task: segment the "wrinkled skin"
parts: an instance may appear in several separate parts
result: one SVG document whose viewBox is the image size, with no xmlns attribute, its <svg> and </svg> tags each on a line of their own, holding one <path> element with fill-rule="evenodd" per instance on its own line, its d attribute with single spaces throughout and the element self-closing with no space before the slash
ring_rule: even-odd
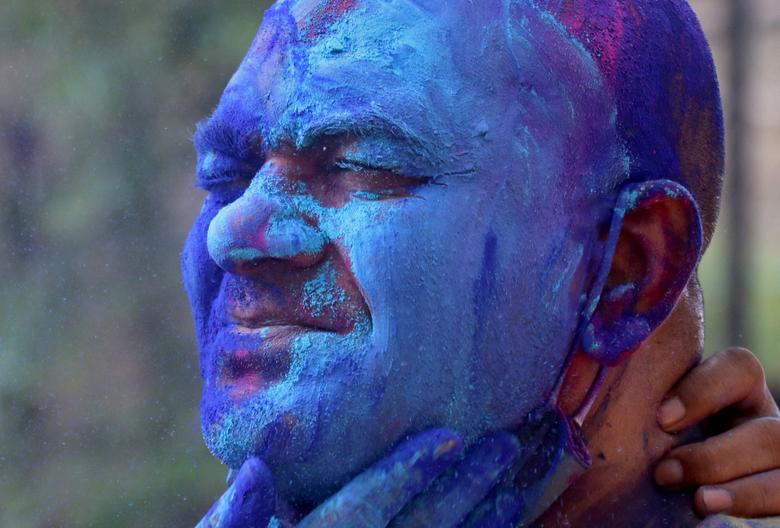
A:
<svg viewBox="0 0 780 528">
<path fill-rule="evenodd" d="M 316 504 L 409 433 L 445 425 L 454 429 L 468 446 L 489 431 L 510 428 L 551 397 L 572 347 L 580 313 L 588 299 L 591 269 L 601 264 L 602 246 L 594 218 L 609 219 L 610 207 L 593 189 L 617 179 L 626 165 L 614 133 L 611 109 L 591 60 L 552 22 L 527 6 L 516 17 L 529 26 L 510 44 L 499 38 L 504 30 L 488 8 L 463 31 L 442 41 L 458 9 L 442 7 L 434 16 L 410 2 L 371 2 L 371 9 L 347 10 L 321 34 L 306 25 L 334 13 L 314 10 L 318 2 L 282 2 L 269 11 L 251 49 L 227 87 L 213 116 L 196 134 L 199 182 L 210 193 L 187 241 L 183 272 L 196 320 L 205 383 L 202 406 L 204 436 L 212 452 L 234 469 L 251 455 L 259 456 L 273 470 L 283 494 Z M 505 78 L 501 87 L 472 75 L 476 62 Z M 556 190 L 576 176 L 583 191 L 561 194 Z M 591 86 L 587 96 L 570 99 L 570 86 Z M 565 137 L 588 137 L 587 144 L 575 149 Z M 539 51 L 551 43 L 559 50 L 552 56 Z M 476 38 L 488 38 L 484 50 L 471 45 Z M 535 82 L 535 90 L 518 89 L 526 80 Z"/>
<path fill-rule="evenodd" d="M 723 513 L 744 517 L 762 517 L 780 514 L 780 411 L 766 384 L 763 368 L 754 355 L 745 349 L 733 348 L 720 352 L 696 367 L 674 387 L 658 410 L 658 422 L 665 432 L 677 434 L 699 423 L 710 436 L 706 440 L 672 449 L 655 468 L 655 479 L 658 484 L 670 489 L 696 488 L 695 507 L 701 516 Z"/>
<path fill-rule="evenodd" d="M 507 433 L 494 434 L 475 445 L 466 456 L 465 460 L 460 460 L 463 446 L 457 435 L 447 430 L 432 430 L 407 440 L 385 458 L 358 476 L 337 494 L 310 513 L 296 525 L 302 528 L 372 527 L 389 526 L 398 527 L 455 526 L 468 516 L 465 526 L 498 526 L 514 524 L 524 508 L 520 491 L 501 487 L 500 492 L 487 496 L 510 466 L 516 463 L 521 451 L 519 439 Z M 260 460 L 252 458 L 245 462 L 234 483 L 201 522 L 198 528 L 248 528 L 291 523 L 278 513 L 273 495 L 274 485 L 269 470 Z"/>
<path fill-rule="evenodd" d="M 308 516 L 310 523 L 322 510 L 340 519 L 364 516 L 348 506 L 394 482 L 402 492 L 367 505 L 389 522 L 417 493 L 457 461 L 429 468 L 389 476 L 380 465 L 359 473 L 409 434 L 444 425 L 454 429 L 451 441 L 471 447 L 462 463 L 486 480 L 479 493 L 441 476 L 459 500 L 428 499 L 433 506 L 470 501 L 440 525 L 452 525 L 472 510 L 514 516 L 520 500 L 496 484 L 517 454 L 480 457 L 478 440 L 490 431 L 515 428 L 532 409 L 552 400 L 580 334 L 584 351 L 605 365 L 619 361 L 663 321 L 693 270 L 702 243 L 695 202 L 681 186 L 665 180 L 630 189 L 620 187 L 629 165 L 615 129 L 615 109 L 592 58 L 554 21 L 523 2 L 514 6 L 514 27 L 501 24 L 506 4 L 489 2 L 463 24 L 463 3 L 344 1 L 336 2 L 280 2 L 269 12 L 246 58 L 226 89 L 214 115 L 196 134 L 199 184 L 210 193 L 188 239 L 183 261 L 185 283 L 193 305 L 205 383 L 202 407 L 204 436 L 211 450 L 233 469 L 244 466 L 235 484 L 209 517 L 229 526 L 260 522 L 294 505 L 308 511 L 360 473 L 352 482 Z M 622 272 L 623 283 L 610 282 L 612 250 L 620 257 L 624 217 L 632 226 L 659 201 L 680 253 L 661 256 L 668 271 L 654 293 Z M 422 433 L 390 454 L 425 462 L 431 433 Z"/>
<path fill-rule="evenodd" d="M 658 411 L 659 425 L 670 433 L 677 433 L 702 423 L 718 431 L 735 426 L 756 433 L 745 438 L 738 430 L 735 436 L 726 431 L 706 442 L 677 448 L 656 469 L 656 479 L 664 486 L 704 486 L 697 491 L 695 505 L 702 516 L 725 512 L 746 517 L 780 514 L 780 483 L 776 451 L 770 447 L 780 441 L 780 427 L 766 425 L 780 420 L 777 406 L 767 390 L 761 367 L 753 355 L 743 349 L 731 349 L 722 352 L 691 370 L 673 389 Z M 521 493 L 503 480 L 485 500 L 473 499 L 486 495 L 489 487 L 497 482 L 496 469 L 507 467 L 519 452 L 509 436 L 494 436 L 489 444 L 504 456 L 470 458 L 475 461 L 470 475 L 449 488 L 448 500 L 437 502 L 435 492 L 425 493 L 413 501 L 422 484 L 429 483 L 447 467 L 457 467 L 461 445 L 452 432 L 441 430 L 420 435 L 409 441 L 334 496 L 308 518 L 307 522 L 321 526 L 343 526 L 346 521 L 365 518 L 356 508 L 368 508 L 385 516 L 380 520 L 374 518 L 365 525 L 382 526 L 395 519 L 393 526 L 412 526 L 406 507 L 410 504 L 426 504 L 426 522 L 436 517 L 438 526 L 455 526 L 461 514 L 453 505 L 481 514 L 472 526 L 511 526 L 524 506 Z M 198 527 L 226 528 L 266 527 L 278 510 L 271 474 L 258 459 L 249 459 L 228 490 Z M 766 519 L 748 523 L 732 517 L 713 516 L 700 526 L 709 528 L 768 527 L 780 525 L 780 519 Z M 662 466 L 675 456 L 684 461 L 684 484 L 669 482 Z M 707 503 L 705 493 L 709 488 L 728 492 L 731 503 L 724 506 Z M 402 460 L 415 460 L 413 465 L 389 479 L 385 469 Z M 738 478 L 721 486 L 710 485 L 723 479 L 723 468 Z M 439 453 L 438 457 L 418 456 L 426 450 Z M 330 525 L 321 514 L 324 510 L 330 512 Z M 755 459 L 772 462 L 756 467 Z M 667 405 L 676 398 L 683 402 L 681 407 L 676 403 Z M 275 520 L 290 512 L 285 508 Z M 393 484 L 399 493 L 388 493 Z"/>
</svg>

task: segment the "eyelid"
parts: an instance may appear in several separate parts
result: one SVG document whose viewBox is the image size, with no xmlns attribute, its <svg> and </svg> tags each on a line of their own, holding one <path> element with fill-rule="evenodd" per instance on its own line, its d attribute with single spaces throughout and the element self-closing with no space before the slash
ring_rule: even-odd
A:
<svg viewBox="0 0 780 528">
<path fill-rule="evenodd" d="M 199 155 L 196 171 L 196 182 L 197 186 L 207 191 L 217 186 L 251 179 L 259 169 L 261 165 L 240 160 L 220 152 L 211 151 L 203 155 Z"/>
<path fill-rule="evenodd" d="M 399 168 L 398 166 L 383 165 L 370 163 L 362 160 L 350 158 L 340 158 L 335 161 L 334 166 L 339 169 L 356 172 L 375 171 L 390 172 L 388 173 L 398 174 Z"/>
<path fill-rule="evenodd" d="M 334 172 L 338 171 L 353 172 L 357 174 L 374 172 L 377 173 L 382 173 L 386 176 L 393 176 L 406 181 L 409 186 L 414 186 L 427 184 L 436 182 L 437 178 L 424 174 L 415 173 L 418 171 L 409 171 L 400 164 L 396 162 L 367 160 L 361 156 L 355 156 L 348 154 L 335 160 L 333 164 Z"/>
<path fill-rule="evenodd" d="M 234 186 L 244 181 L 249 181 L 251 177 L 244 174 L 224 174 L 218 177 L 202 178 L 196 178 L 196 186 L 204 191 L 211 192 L 220 187 Z"/>
</svg>

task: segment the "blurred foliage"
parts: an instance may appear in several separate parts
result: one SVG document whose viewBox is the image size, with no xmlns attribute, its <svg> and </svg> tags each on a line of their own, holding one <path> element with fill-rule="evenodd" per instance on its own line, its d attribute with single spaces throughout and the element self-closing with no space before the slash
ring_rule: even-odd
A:
<svg viewBox="0 0 780 528">
<path fill-rule="evenodd" d="M 705 350 L 708 355 L 730 346 L 744 346 L 752 349 L 760 358 L 766 370 L 767 380 L 775 398 L 780 397 L 780 356 L 777 352 L 780 341 L 780 326 L 777 315 L 780 310 L 780 247 L 757 246 L 753 259 L 755 269 L 750 270 L 752 303 L 747 310 L 750 335 L 741 336 L 737 342 L 730 342 L 727 337 L 727 328 L 726 321 L 729 316 L 726 299 L 726 290 L 727 271 L 725 267 L 726 238 L 728 233 L 728 218 L 722 217 L 715 237 L 700 266 L 699 274 L 704 292 L 705 308 Z M 773 228 L 770 226 L 754 226 L 758 228 Z"/>
<path fill-rule="evenodd" d="M 107 526 L 192 526 L 223 489 L 224 468 L 208 454 L 200 437 L 197 412 L 200 384 L 189 311 L 181 286 L 178 266 L 180 249 L 201 197 L 192 185 L 193 154 L 189 140 L 197 120 L 209 112 L 252 38 L 267 3 L 257 2 L 50 0 L 3 0 L 0 7 L 0 246 L 0 484 L 0 527 Z M 716 242 L 703 270 L 708 307 L 710 347 L 722 346 L 718 339 L 720 245 Z M 758 309 L 759 349 L 767 350 L 780 340 L 773 318 L 780 306 L 777 288 L 762 290 L 768 310 Z M 777 260 L 774 269 L 760 269 L 760 279 L 776 284 Z M 769 361 L 773 373 L 780 372 L 780 361 Z"/>
<path fill-rule="evenodd" d="M 0 266 L 0 527 L 90 526 L 191 526 L 223 489 L 224 469 L 208 454 L 200 437 L 197 412 L 200 383 L 189 312 L 179 278 L 179 253 L 189 224 L 197 212 L 201 196 L 192 186 L 193 155 L 189 140 L 197 119 L 210 111 L 255 33 L 265 7 L 262 2 L 195 2 L 182 0 L 113 2 L 95 0 L 41 1 L 3 0 L 0 10 L 0 244 L 3 256 Z"/>
</svg>

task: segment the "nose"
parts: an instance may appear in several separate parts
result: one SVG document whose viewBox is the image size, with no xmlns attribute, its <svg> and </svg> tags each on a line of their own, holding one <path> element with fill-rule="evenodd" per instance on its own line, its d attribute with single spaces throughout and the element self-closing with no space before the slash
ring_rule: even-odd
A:
<svg viewBox="0 0 780 528">
<path fill-rule="evenodd" d="M 262 173 L 256 179 L 239 199 L 223 208 L 210 223 L 207 235 L 207 245 L 211 258 L 225 271 L 237 274 L 252 274 L 263 262 L 272 260 L 289 262 L 292 266 L 302 268 L 312 266 L 323 258 L 325 240 L 319 229 L 308 222 L 292 204 L 291 198 L 282 192 L 268 189 L 269 185 L 255 182 L 262 181 Z"/>
</svg>

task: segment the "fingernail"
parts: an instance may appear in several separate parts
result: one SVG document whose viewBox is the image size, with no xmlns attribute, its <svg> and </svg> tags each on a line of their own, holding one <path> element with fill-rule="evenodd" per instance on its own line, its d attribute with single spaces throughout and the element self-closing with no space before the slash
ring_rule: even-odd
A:
<svg viewBox="0 0 780 528">
<path fill-rule="evenodd" d="M 702 501 L 707 511 L 707 513 L 712 514 L 723 512 L 729 509 L 733 506 L 733 499 L 731 495 L 727 490 L 719 488 L 702 488 L 701 494 Z"/>
<path fill-rule="evenodd" d="M 676 459 L 667 459 L 658 464 L 655 471 L 655 479 L 658 485 L 666 487 L 670 486 L 674 486 L 682 483 L 684 475 L 682 464 Z"/>
<path fill-rule="evenodd" d="M 685 407 L 682 402 L 678 397 L 672 397 L 662 403 L 658 412 L 658 421 L 662 427 L 667 428 L 673 425 L 681 420 L 685 417 L 686 411 Z"/>
<path fill-rule="evenodd" d="M 459 449 L 462 447 L 459 441 L 454 439 L 449 439 L 439 445 L 435 450 L 433 454 L 434 459 L 437 459 Z"/>
</svg>

